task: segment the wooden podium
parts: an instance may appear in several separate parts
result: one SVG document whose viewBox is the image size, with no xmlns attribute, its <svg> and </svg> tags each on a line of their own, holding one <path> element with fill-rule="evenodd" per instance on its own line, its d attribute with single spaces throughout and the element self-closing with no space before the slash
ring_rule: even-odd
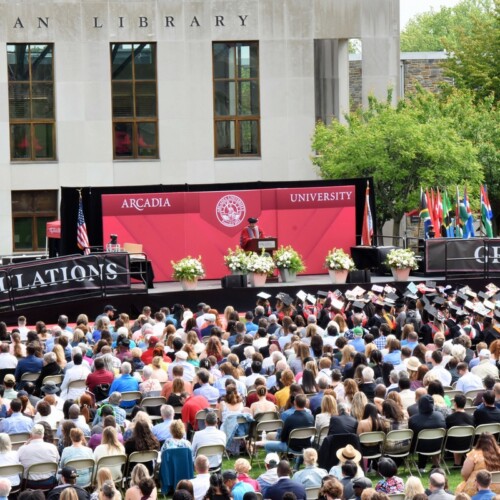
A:
<svg viewBox="0 0 500 500">
<path fill-rule="evenodd" d="M 259 253 L 263 250 L 268 253 L 272 255 L 277 248 L 277 238 L 273 237 L 269 237 L 265 238 L 255 238 L 248 241 L 248 243 L 244 249 L 245 251 L 249 251 Z"/>
</svg>

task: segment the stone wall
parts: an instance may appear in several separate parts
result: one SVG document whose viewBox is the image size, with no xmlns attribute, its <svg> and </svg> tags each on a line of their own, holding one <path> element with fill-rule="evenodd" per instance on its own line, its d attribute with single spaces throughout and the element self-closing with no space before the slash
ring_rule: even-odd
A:
<svg viewBox="0 0 500 500">
<path fill-rule="evenodd" d="M 442 63 L 445 58 L 444 53 L 401 53 L 401 73 L 404 84 L 399 90 L 399 94 L 403 96 L 414 91 L 417 83 L 424 88 L 432 92 L 438 92 L 440 84 L 447 82 L 451 83 L 452 79 L 445 77 Z M 362 79 L 362 61 L 359 55 L 351 55 L 349 66 L 349 83 L 351 110 L 354 110 L 360 106 L 362 101 L 361 95 Z"/>
</svg>

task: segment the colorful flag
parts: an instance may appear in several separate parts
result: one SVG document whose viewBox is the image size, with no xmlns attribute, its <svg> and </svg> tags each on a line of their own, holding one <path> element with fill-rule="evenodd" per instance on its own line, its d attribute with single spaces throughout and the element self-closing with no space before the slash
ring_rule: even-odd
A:
<svg viewBox="0 0 500 500">
<path fill-rule="evenodd" d="M 421 187 L 420 204 L 420 211 L 419 215 L 424 224 L 424 233 L 426 240 L 428 237 L 428 233 L 431 222 L 427 201 L 427 195 Z"/>
<path fill-rule="evenodd" d="M 458 186 L 456 186 L 456 195 L 455 216 L 455 237 L 459 238 L 463 237 L 462 222 L 461 223 L 460 210 L 460 199 Z"/>
<path fill-rule="evenodd" d="M 80 192 L 79 200 L 79 204 L 77 224 L 77 244 L 80 249 L 83 250 L 84 254 L 86 255 L 90 254 L 90 246 L 83 210 L 82 197 Z"/>
<path fill-rule="evenodd" d="M 492 216 L 492 212 L 490 203 L 488 197 L 486 185 L 481 185 L 481 218 L 485 233 L 487 237 L 491 238 L 493 237 L 492 222 L 491 224 Z"/>
<path fill-rule="evenodd" d="M 454 235 L 452 224 L 451 212 L 452 208 L 451 203 L 448 196 L 447 191 L 443 192 L 442 206 L 443 216 L 443 220 L 442 224 L 445 230 L 446 237 L 453 237 Z"/>
<path fill-rule="evenodd" d="M 361 240 L 361 245 L 372 246 L 373 228 L 373 220 L 371 211 L 370 207 L 369 190 L 369 185 L 367 181 L 367 184 L 365 198 L 365 204 L 363 218 L 363 222 Z"/>
<path fill-rule="evenodd" d="M 464 197 L 460 206 L 460 217 L 463 222 L 463 238 L 469 238 L 475 236 L 473 224 L 474 222 L 467 195 L 467 191 L 464 187 Z"/>
<path fill-rule="evenodd" d="M 438 187 L 437 192 L 436 199 L 435 212 L 435 216 L 436 222 L 438 225 L 436 228 L 436 233 L 440 234 L 440 230 L 443 220 L 443 209 L 442 200 L 440 192 Z"/>
<path fill-rule="evenodd" d="M 427 204 L 430 220 L 430 225 L 432 225 L 434 229 L 434 232 L 438 231 L 437 230 L 434 219 L 434 200 L 433 191 L 432 189 L 430 194 L 426 188 L 426 198 Z"/>
</svg>

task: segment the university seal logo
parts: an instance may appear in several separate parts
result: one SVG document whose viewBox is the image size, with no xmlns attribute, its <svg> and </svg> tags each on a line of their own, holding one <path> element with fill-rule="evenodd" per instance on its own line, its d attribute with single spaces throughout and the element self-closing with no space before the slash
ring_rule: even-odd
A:
<svg viewBox="0 0 500 500">
<path fill-rule="evenodd" d="M 245 204 L 241 198 L 235 195 L 226 195 L 219 200 L 216 206 L 216 212 L 217 218 L 221 224 L 227 227 L 234 227 L 239 225 L 245 217 L 246 209 Z"/>
</svg>

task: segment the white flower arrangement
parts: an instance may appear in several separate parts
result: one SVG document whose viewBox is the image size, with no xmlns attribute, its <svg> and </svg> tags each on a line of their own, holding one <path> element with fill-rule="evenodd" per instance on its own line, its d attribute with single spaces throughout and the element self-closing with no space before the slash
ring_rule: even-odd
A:
<svg viewBox="0 0 500 500">
<path fill-rule="evenodd" d="M 248 271 L 248 265 L 250 254 L 250 252 L 246 252 L 237 245 L 233 251 L 230 247 L 226 256 L 224 256 L 224 261 L 229 270 L 233 271 L 242 272 L 244 273 Z"/>
<path fill-rule="evenodd" d="M 355 264 L 351 257 L 342 249 L 335 249 L 335 247 L 332 251 L 331 249 L 325 259 L 325 267 L 332 270 L 351 270 L 355 269 Z"/>
<path fill-rule="evenodd" d="M 250 254 L 247 268 L 249 272 L 264 274 L 270 274 L 275 270 L 275 265 L 272 257 L 268 255 L 265 255 L 263 251 L 261 254 L 254 253 Z"/>
<path fill-rule="evenodd" d="M 301 255 L 289 245 L 285 247 L 283 245 L 275 251 L 273 256 L 275 264 L 278 269 L 286 269 L 291 271 L 297 273 L 301 272 L 305 270 L 305 266 L 302 259 Z"/>
<path fill-rule="evenodd" d="M 412 250 L 408 249 L 394 249 L 388 253 L 384 264 L 391 268 L 403 269 L 410 268 L 414 270 L 418 269 L 418 265 L 417 260 L 415 254 Z"/>
<path fill-rule="evenodd" d="M 201 262 L 201 255 L 197 258 L 192 258 L 190 255 L 176 262 L 172 261 L 171 262 L 173 269 L 173 278 L 179 280 L 195 281 L 195 280 L 204 276 L 205 272 L 203 266 Z"/>
</svg>

